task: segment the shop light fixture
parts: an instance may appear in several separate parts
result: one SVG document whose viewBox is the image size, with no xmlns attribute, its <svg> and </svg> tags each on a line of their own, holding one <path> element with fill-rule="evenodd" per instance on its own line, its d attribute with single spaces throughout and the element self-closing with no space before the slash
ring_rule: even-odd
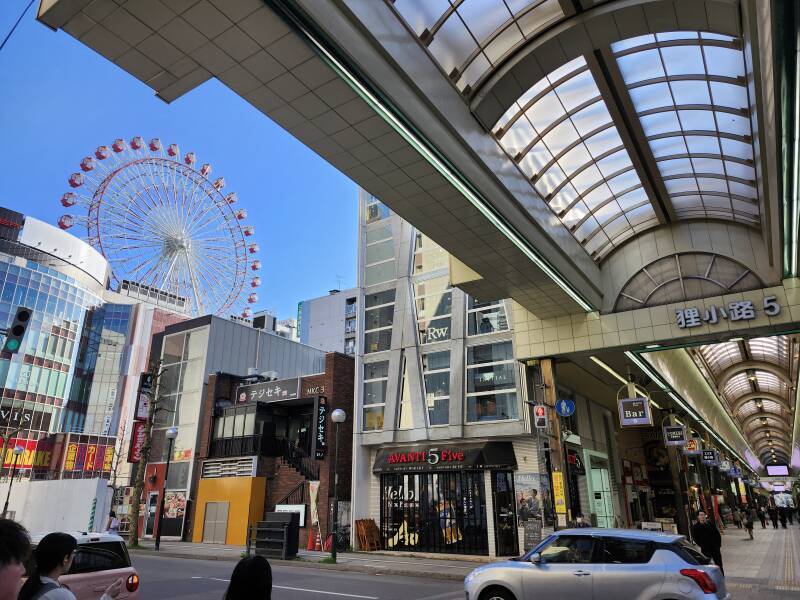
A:
<svg viewBox="0 0 800 600">
<path fill-rule="evenodd" d="M 375 94 L 318 39 L 294 14 L 288 15 L 299 31 L 318 51 L 321 58 L 369 105 L 380 115 L 382 119 L 419 152 L 422 157 L 446 179 L 480 212 L 524 254 L 555 282 L 557 286 L 578 304 L 587 313 L 595 310 L 552 266 L 531 247 L 520 233 L 496 213 L 495 209 L 468 184 L 456 170 L 435 152 L 426 140 L 416 133 L 397 116 L 392 108 Z"/>
<path fill-rule="evenodd" d="M 590 359 L 613 376 L 622 383 L 626 385 L 630 382 L 626 379 L 607 364 L 595 356 L 591 356 Z M 655 408 L 660 409 L 662 408 L 658 403 L 654 401 L 651 396 L 650 402 Z"/>
<path fill-rule="evenodd" d="M 729 342 L 739 342 L 744 341 L 744 338 L 742 337 L 733 337 L 728 339 Z"/>
<path fill-rule="evenodd" d="M 650 344 L 645 346 L 646 349 L 654 349 L 659 348 L 662 346 L 659 344 Z"/>
</svg>

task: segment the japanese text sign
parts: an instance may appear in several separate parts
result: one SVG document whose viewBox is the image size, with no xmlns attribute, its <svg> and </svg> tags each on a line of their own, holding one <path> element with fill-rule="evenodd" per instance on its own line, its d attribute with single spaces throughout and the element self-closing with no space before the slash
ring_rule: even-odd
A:
<svg viewBox="0 0 800 600">
<path fill-rule="evenodd" d="M 717 464 L 717 456 L 716 451 L 712 450 L 702 450 L 702 463 L 705 465 L 712 466 Z"/>
<path fill-rule="evenodd" d="M 686 443 L 686 431 L 684 427 L 680 425 L 670 426 L 664 426 L 664 435 L 665 445 L 670 446 L 684 446 Z"/>
<path fill-rule="evenodd" d="M 300 381 L 298 378 L 279 381 L 264 382 L 238 387 L 236 403 L 257 402 L 271 402 L 296 399 L 299 397 Z"/>
<path fill-rule="evenodd" d="M 756 318 L 756 308 L 753 300 L 742 300 L 728 303 L 724 308 L 713 305 L 703 310 L 693 307 L 676 310 L 676 324 L 680 329 L 699 327 L 705 324 L 712 325 L 716 324 L 722 320 L 727 320 L 732 322 L 752 320 Z M 765 315 L 770 317 L 778 315 L 781 309 L 776 297 L 772 295 L 763 297 L 762 309 Z"/>
<path fill-rule="evenodd" d="M 323 397 L 319 397 L 317 413 L 316 432 L 315 459 L 321 459 L 325 457 L 327 446 L 326 438 L 327 428 L 327 415 L 328 411 L 327 400 L 323 395 Z"/>
</svg>

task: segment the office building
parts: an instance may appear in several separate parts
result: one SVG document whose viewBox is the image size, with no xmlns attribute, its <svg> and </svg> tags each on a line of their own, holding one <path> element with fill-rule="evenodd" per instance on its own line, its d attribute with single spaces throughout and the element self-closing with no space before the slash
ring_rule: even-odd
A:
<svg viewBox="0 0 800 600">
<path fill-rule="evenodd" d="M 325 296 L 303 301 L 298 304 L 298 326 L 300 341 L 313 347 L 328 351 L 342 352 L 349 355 L 355 355 L 357 347 L 357 322 L 358 290 L 354 288 L 346 290 L 332 290 Z"/>
</svg>

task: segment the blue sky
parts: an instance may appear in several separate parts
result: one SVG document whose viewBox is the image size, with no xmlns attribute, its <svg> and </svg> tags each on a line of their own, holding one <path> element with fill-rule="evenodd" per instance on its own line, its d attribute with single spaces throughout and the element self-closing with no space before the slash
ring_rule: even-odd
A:
<svg viewBox="0 0 800 600">
<path fill-rule="evenodd" d="M 261 248 L 262 284 L 256 309 L 270 309 L 281 317 L 295 316 L 297 301 L 325 294 L 340 283 L 346 288 L 356 284 L 357 189 L 355 184 L 214 78 L 169 105 L 154 97 L 153 91 L 67 34 L 52 31 L 34 20 L 36 2 L 0 54 L 0 161 L 4 174 L 0 204 L 54 224 L 64 210 L 58 200 L 68 190 L 67 177 L 78 168 L 79 161 L 101 144 L 110 145 L 115 138 L 158 137 L 165 143 L 178 143 L 182 151 L 194 150 L 200 162 L 211 162 L 215 173 L 226 177 L 226 191 L 237 191 L 240 206 L 246 208 Z M 28 0 L 1 0 L 0 5 L 0 39 L 6 35 Z"/>
</svg>

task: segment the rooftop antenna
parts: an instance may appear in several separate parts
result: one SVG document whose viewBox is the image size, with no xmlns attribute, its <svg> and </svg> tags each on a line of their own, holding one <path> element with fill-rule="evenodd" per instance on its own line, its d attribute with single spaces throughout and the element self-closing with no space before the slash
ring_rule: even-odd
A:
<svg viewBox="0 0 800 600">
<path fill-rule="evenodd" d="M 341 290 L 342 288 L 344 277 L 336 273 L 335 278 L 337 282 L 337 289 Z"/>
</svg>

